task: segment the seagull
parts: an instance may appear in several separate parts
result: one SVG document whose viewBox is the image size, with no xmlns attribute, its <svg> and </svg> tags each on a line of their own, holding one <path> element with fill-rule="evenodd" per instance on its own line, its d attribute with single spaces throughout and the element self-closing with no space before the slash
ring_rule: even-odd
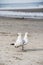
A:
<svg viewBox="0 0 43 65">
<path fill-rule="evenodd" d="M 26 32 L 24 36 L 24 38 L 22 38 L 22 33 L 18 33 L 18 36 L 14 44 L 13 42 L 11 45 L 14 45 L 16 49 L 17 48 L 21 46 L 22 48 L 22 52 L 24 49 L 24 44 L 25 46 L 28 42 L 28 32 Z"/>
</svg>

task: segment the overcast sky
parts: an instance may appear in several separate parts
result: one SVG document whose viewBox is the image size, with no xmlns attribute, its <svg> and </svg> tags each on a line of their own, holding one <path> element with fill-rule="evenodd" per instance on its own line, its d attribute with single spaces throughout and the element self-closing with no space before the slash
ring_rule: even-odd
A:
<svg viewBox="0 0 43 65">
<path fill-rule="evenodd" d="M 24 3 L 33 2 L 33 1 L 35 2 L 38 1 L 36 2 L 40 1 L 38 2 L 42 1 L 43 3 L 43 0 L 0 0 L 0 3 Z"/>
</svg>

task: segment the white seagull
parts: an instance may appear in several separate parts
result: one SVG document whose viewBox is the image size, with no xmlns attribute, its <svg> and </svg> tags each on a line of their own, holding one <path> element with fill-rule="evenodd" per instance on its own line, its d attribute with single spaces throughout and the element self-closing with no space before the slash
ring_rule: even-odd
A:
<svg viewBox="0 0 43 65">
<path fill-rule="evenodd" d="M 22 34 L 20 33 L 18 33 L 18 36 L 16 41 L 15 42 L 15 43 L 10 44 L 13 45 L 14 45 L 16 49 L 17 48 L 21 46 L 23 51 L 24 49 L 24 44 L 25 46 L 28 42 L 28 32 L 26 32 L 24 36 L 24 38 L 22 38 Z"/>
</svg>

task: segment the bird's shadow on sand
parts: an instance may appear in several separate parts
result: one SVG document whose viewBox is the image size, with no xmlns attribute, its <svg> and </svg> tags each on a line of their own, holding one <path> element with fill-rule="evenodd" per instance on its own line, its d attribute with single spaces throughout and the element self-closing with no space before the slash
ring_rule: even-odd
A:
<svg viewBox="0 0 43 65">
<path fill-rule="evenodd" d="M 36 49 L 28 49 L 24 50 L 25 52 L 32 51 L 43 51 L 43 48 L 40 49 L 40 48 Z"/>
<path fill-rule="evenodd" d="M 23 52 L 34 51 L 43 51 L 43 48 L 36 48 L 34 49 L 27 49 L 23 50 Z"/>
</svg>

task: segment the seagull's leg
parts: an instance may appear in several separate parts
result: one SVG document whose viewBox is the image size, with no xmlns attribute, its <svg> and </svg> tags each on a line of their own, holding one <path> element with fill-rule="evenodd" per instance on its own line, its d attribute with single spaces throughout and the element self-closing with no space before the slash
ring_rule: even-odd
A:
<svg viewBox="0 0 43 65">
<path fill-rule="evenodd" d="M 22 46 L 22 52 L 24 49 L 24 43 Z"/>
</svg>

